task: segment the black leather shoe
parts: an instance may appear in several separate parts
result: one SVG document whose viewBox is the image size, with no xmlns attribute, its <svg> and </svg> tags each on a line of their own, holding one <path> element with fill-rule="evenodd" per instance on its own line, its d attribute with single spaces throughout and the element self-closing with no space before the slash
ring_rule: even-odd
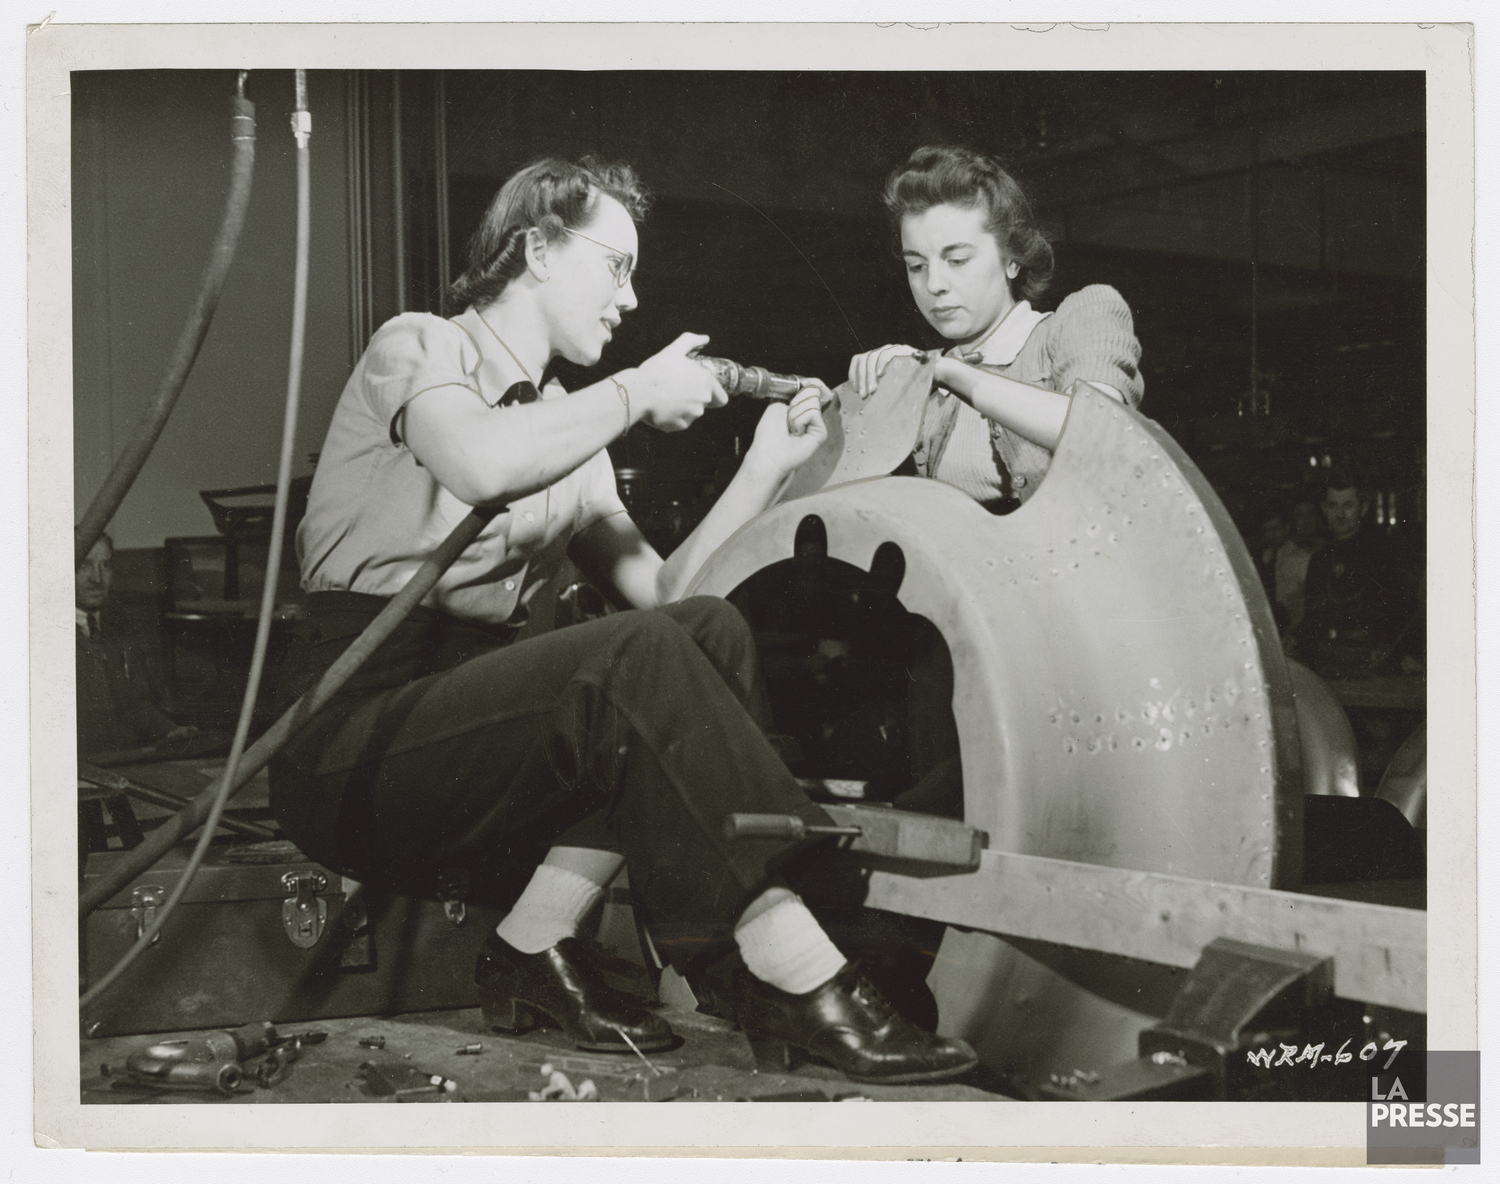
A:
<svg viewBox="0 0 1500 1184">
<path fill-rule="evenodd" d="M 903 1017 L 925 1032 L 936 1033 L 939 1021 L 939 1011 L 937 1001 L 927 982 L 934 960 L 921 951 L 906 946 L 894 946 L 874 952 L 860 952 L 857 956 L 861 970 Z"/>
<path fill-rule="evenodd" d="M 661 1050 L 675 1042 L 669 1025 L 635 998 L 608 985 L 589 945 L 576 938 L 566 938 L 541 953 L 523 954 L 492 932 L 481 951 L 474 975 L 485 1020 L 495 1030 L 516 1034 L 541 1026 L 543 1018 L 549 1020 L 584 1050 L 629 1052 L 631 1041 L 641 1051 Z"/>
<path fill-rule="evenodd" d="M 783 1071 L 795 1068 L 802 1054 L 812 1054 L 833 1065 L 853 1081 L 874 1084 L 895 1084 L 947 1080 L 969 1071 L 979 1059 L 967 1042 L 926 1033 L 901 1016 L 851 962 L 827 983 L 806 995 L 794 995 L 778 990 L 744 972 L 737 981 L 736 1020 L 747 1034 L 760 1067 Z"/>
</svg>

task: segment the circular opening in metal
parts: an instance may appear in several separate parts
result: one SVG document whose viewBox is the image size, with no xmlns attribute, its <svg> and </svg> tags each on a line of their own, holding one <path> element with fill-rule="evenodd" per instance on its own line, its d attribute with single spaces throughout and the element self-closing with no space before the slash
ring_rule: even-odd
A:
<svg viewBox="0 0 1500 1184">
<path fill-rule="evenodd" d="M 868 570 L 828 557 L 824 523 L 811 514 L 798 525 L 792 557 L 762 568 L 729 594 L 756 634 L 771 710 L 771 728 L 793 773 L 813 785 L 837 783 L 840 795 L 892 802 L 904 808 L 961 817 L 963 795 L 958 733 L 952 710 L 953 668 L 947 644 L 933 622 L 904 608 L 899 597 L 907 562 L 900 546 L 888 541 L 877 547 Z"/>
</svg>

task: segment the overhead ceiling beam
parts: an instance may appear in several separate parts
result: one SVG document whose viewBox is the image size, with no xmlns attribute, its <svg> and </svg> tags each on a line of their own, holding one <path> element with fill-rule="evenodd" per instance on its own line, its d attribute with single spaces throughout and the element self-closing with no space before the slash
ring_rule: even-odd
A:
<svg viewBox="0 0 1500 1184">
<path fill-rule="evenodd" d="M 1126 194 L 1178 186 L 1214 177 L 1248 171 L 1259 158 L 1259 164 L 1298 164 L 1323 153 L 1423 133 L 1426 113 L 1406 100 L 1392 97 L 1326 109 L 1250 127 L 1239 127 L 1213 133 L 1133 141 L 1098 150 L 1033 161 L 1026 170 L 1034 205 L 1045 213 Z"/>
</svg>

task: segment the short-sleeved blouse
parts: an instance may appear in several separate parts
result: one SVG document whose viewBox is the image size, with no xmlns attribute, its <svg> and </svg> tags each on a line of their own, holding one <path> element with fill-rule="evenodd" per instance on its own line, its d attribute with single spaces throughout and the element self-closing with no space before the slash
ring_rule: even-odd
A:
<svg viewBox="0 0 1500 1184">
<path fill-rule="evenodd" d="M 1131 406 L 1138 406 L 1144 391 L 1139 366 L 1141 352 L 1128 305 L 1114 288 L 1094 284 L 1066 297 L 1052 314 L 1036 312 L 1027 301 L 1019 302 L 981 348 L 984 368 L 1025 383 L 1065 393 L 1080 380 L 1102 386 Z M 914 454 L 919 473 L 952 484 L 983 503 L 1028 499 L 1038 487 L 1050 464 L 1051 452 L 990 421 L 951 393 L 938 389 L 930 398 Z"/>
<path fill-rule="evenodd" d="M 497 414 L 505 414 L 500 402 L 511 384 L 494 357 L 501 352 L 472 308 L 451 319 L 416 313 L 400 315 L 379 328 L 348 381 L 336 407 L 312 483 L 308 510 L 296 536 L 304 589 L 310 592 L 350 591 L 391 597 L 405 585 L 424 559 L 466 515 L 471 508 L 443 488 L 402 441 L 398 416 L 417 394 L 440 386 L 465 388 Z M 608 454 L 602 450 L 552 486 L 516 501 L 490 521 L 422 603 L 489 625 L 513 620 L 557 568 L 571 539 L 611 513 L 623 512 Z M 555 381 L 542 392 L 543 399 L 567 396 Z"/>
</svg>

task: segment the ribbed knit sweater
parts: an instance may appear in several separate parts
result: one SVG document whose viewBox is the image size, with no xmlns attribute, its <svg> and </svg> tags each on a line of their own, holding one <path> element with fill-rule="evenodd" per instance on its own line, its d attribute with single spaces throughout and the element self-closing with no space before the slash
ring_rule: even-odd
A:
<svg viewBox="0 0 1500 1184">
<path fill-rule="evenodd" d="M 1052 314 L 1037 314 L 1025 301 L 1017 305 L 981 349 L 984 369 L 1023 382 L 1065 393 L 1079 380 L 1110 386 L 1132 407 L 1138 406 L 1144 391 L 1139 366 L 1141 352 L 1128 305 L 1114 288 L 1095 284 L 1066 297 Z M 954 486 L 985 504 L 1024 502 L 1036 491 L 1050 463 L 1051 453 L 990 420 L 941 387 L 930 396 L 915 454 L 918 471 Z"/>
</svg>

